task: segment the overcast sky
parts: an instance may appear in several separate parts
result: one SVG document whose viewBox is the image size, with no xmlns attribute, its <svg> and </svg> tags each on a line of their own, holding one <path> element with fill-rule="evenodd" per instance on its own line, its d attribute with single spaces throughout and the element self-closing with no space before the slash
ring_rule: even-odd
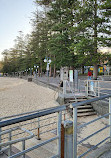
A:
<svg viewBox="0 0 111 158">
<path fill-rule="evenodd" d="M 34 0 L 0 0 L 0 61 L 2 57 L 1 54 L 1 53 L 4 49 L 8 49 L 12 47 L 13 47 L 14 43 L 15 42 L 13 42 L 17 35 L 19 35 L 18 31 L 23 31 L 24 34 L 30 33 L 31 32 L 31 28 L 30 19 L 33 15 L 33 13 L 31 13 L 35 11 L 35 5 L 33 1 Z"/>
</svg>

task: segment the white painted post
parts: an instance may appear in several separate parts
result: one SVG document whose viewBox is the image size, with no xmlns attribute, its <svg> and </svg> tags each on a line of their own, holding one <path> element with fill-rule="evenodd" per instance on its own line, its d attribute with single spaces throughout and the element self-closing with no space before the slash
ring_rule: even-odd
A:
<svg viewBox="0 0 111 158">
<path fill-rule="evenodd" d="M 111 143 L 111 97 L 109 97 L 109 127 L 110 125 L 109 130 L 110 141 Z"/>
</svg>

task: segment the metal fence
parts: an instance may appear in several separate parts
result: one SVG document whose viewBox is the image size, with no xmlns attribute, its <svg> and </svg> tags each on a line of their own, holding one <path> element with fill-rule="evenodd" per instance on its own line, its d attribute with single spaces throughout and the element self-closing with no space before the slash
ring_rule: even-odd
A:
<svg viewBox="0 0 111 158">
<path fill-rule="evenodd" d="M 107 81 L 95 80 L 87 80 L 86 83 L 86 96 L 97 96 L 98 97 L 109 94 L 111 93 L 111 87 L 110 89 L 111 85 L 111 81 Z"/>
<path fill-rule="evenodd" d="M 58 143 L 57 151 L 57 155 L 51 157 L 58 157 L 59 154 L 60 156 L 60 145 L 61 125 L 61 121 L 63 121 L 66 119 L 71 119 L 71 116 L 67 113 L 66 109 L 67 105 L 62 106 L 53 108 L 44 109 L 36 111 L 29 112 L 11 116 L 5 117 L 0 118 L 0 153 L 1 153 L 7 149 L 8 149 L 8 156 L 11 158 L 13 158 L 23 155 L 24 158 L 26 153 L 39 147 L 44 145 L 57 139 Z M 44 140 L 43 138 L 46 137 L 46 138 L 48 137 L 46 136 L 49 132 L 49 136 L 51 132 L 55 134 L 55 137 L 50 138 L 52 139 L 48 139 L 45 141 L 41 141 L 41 143 L 28 149 L 25 148 L 25 144 L 27 143 L 27 140 L 32 138 L 35 137 L 39 140 L 41 139 Z M 22 149 L 23 151 L 19 153 L 12 156 L 11 157 L 12 153 L 11 151 L 13 144 L 20 143 L 18 142 L 22 142 Z"/>
<path fill-rule="evenodd" d="M 69 120 L 69 116 L 67 112 L 68 105 L 63 105 L 56 107 L 47 109 L 43 109 L 39 111 L 35 111 L 27 113 L 25 113 L 13 116 L 1 118 L 0 125 L 0 152 L 2 152 L 8 148 L 8 157 L 11 158 L 15 158 L 21 156 L 25 158 L 25 154 L 38 148 L 44 145 L 53 141 L 57 140 L 57 151 L 55 155 L 52 155 L 52 158 L 61 157 L 61 126 L 62 122 L 66 119 Z M 111 94 L 107 95 L 106 95 L 92 99 L 77 103 L 72 103 L 69 108 L 73 108 L 73 156 L 70 158 L 76 158 L 76 157 L 80 158 L 84 156 L 88 153 L 107 140 L 111 140 Z M 89 122 L 82 125 L 78 125 L 77 122 L 77 108 L 82 105 L 88 104 L 96 101 L 105 99 L 109 97 L 109 113 L 99 117 Z M 77 140 L 78 130 L 82 129 L 82 128 L 87 126 L 90 125 L 98 120 L 109 116 L 109 124 L 107 125 L 103 128 L 99 130 L 94 132 L 94 133 L 79 141 Z M 96 145 L 91 148 L 87 151 L 82 154 L 83 155 L 78 155 L 77 150 L 78 146 L 85 141 L 90 138 L 97 134 L 106 129 L 107 128 L 109 128 L 109 132 L 107 137 Z M 42 138 L 42 135 L 49 132 L 49 136 L 51 131 L 57 130 L 57 135 L 56 133 L 54 137 L 48 138 L 29 148 L 26 148 L 25 145 L 26 144 L 28 139 L 32 139 L 36 134 L 38 139 Z M 22 151 L 19 152 L 13 155 L 11 151 L 13 144 L 18 143 L 18 142 L 22 142 Z"/>
<path fill-rule="evenodd" d="M 94 149 L 96 149 L 99 145 L 103 143 L 107 140 L 109 140 L 111 143 L 111 94 L 107 95 L 105 95 L 97 98 L 97 97 L 93 99 L 88 100 L 81 102 L 77 103 L 73 103 L 71 106 L 72 109 L 73 107 L 73 158 L 78 158 L 76 157 L 80 158 L 83 157 L 93 150 Z M 105 99 L 108 98 L 109 98 L 109 113 L 99 117 L 89 122 L 85 123 L 82 125 L 78 126 L 77 123 L 77 108 L 82 105 L 88 104 L 93 102 Z M 104 117 L 109 117 L 109 124 L 102 128 L 89 135 L 83 139 L 79 141 L 78 142 L 77 136 L 78 132 L 77 131 L 89 125 L 90 125 L 95 122 L 103 118 L 106 118 Z M 96 135 L 106 129 L 107 128 L 109 128 L 109 132 L 107 137 L 99 142 L 88 150 L 80 155 L 78 155 L 77 151 L 77 147 L 82 143 L 92 137 Z M 92 127 L 93 129 L 93 126 Z"/>
</svg>

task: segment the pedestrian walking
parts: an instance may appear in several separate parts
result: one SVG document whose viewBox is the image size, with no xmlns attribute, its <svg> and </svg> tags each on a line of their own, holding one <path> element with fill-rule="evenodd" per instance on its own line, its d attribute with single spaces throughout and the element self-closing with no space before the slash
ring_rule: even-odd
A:
<svg viewBox="0 0 111 158">
<path fill-rule="evenodd" d="M 88 74 L 88 79 L 91 80 L 92 74 L 92 73 L 89 69 Z"/>
</svg>

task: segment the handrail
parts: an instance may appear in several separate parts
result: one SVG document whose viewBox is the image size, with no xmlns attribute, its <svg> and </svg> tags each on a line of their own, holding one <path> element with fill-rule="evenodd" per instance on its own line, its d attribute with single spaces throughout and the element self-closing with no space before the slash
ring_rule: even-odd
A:
<svg viewBox="0 0 111 158">
<path fill-rule="evenodd" d="M 6 116 L 6 117 L 0 117 L 1 120 L 3 120 L 3 119 L 13 118 L 13 117 L 17 117 L 17 116 L 23 116 L 23 115 L 31 114 L 32 113 L 40 112 L 46 110 L 46 109 L 40 109 L 41 110 L 31 111 L 31 112 L 19 113 L 20 114 L 10 115 L 10 116 Z M 47 110 L 52 108 L 47 108 Z M 52 107 L 53 108 L 53 107 Z"/>
<path fill-rule="evenodd" d="M 0 128 L 3 127 L 13 124 L 14 124 L 25 121 L 30 120 L 35 118 L 40 117 L 51 114 L 65 110 L 66 110 L 66 105 L 62 105 L 62 106 L 55 107 L 47 110 L 47 109 L 41 112 L 38 112 L 33 114 L 27 115 L 20 117 L 16 118 L 3 121 L 0 121 Z"/>
<path fill-rule="evenodd" d="M 98 97 L 91 99 L 80 102 L 76 103 L 72 103 L 70 106 L 70 108 L 74 108 L 82 105 L 91 103 L 99 100 L 103 100 L 103 99 L 111 97 L 111 94 L 107 94 L 109 95 L 103 95 L 105 96 Z"/>
<path fill-rule="evenodd" d="M 17 143 L 18 142 L 20 142 L 24 140 L 27 140 L 34 137 L 34 134 L 30 131 L 29 131 L 24 128 L 19 128 L 21 127 L 17 128 L 29 134 L 30 135 L 22 138 L 21 138 L 13 140 L 7 141 L 9 142 L 1 143 L 0 144 L 0 148 L 2 146 L 6 146 Z M 5 134 L 7 133 L 3 133 L 1 134 Z M 17 129 L 12 129 L 15 130 Z M 10 131 L 9 130 L 9 132 L 10 132 Z"/>
<path fill-rule="evenodd" d="M 36 145 L 32 147 L 22 151 L 14 155 L 9 157 L 10 158 L 15 158 L 24 154 L 38 148 L 44 145 L 57 139 L 59 139 L 59 137 L 57 136 L 55 137 L 54 137 L 48 140 L 44 141 L 39 144 Z"/>
</svg>

